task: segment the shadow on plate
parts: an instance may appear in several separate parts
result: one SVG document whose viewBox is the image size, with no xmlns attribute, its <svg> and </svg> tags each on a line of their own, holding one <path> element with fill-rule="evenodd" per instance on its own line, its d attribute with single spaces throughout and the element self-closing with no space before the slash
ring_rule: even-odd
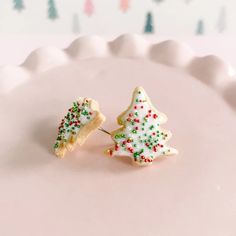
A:
<svg viewBox="0 0 236 236">
<path fill-rule="evenodd" d="M 236 82 L 234 81 L 230 83 L 223 92 L 223 95 L 225 99 L 234 110 L 235 112 L 236 110 Z"/>
</svg>

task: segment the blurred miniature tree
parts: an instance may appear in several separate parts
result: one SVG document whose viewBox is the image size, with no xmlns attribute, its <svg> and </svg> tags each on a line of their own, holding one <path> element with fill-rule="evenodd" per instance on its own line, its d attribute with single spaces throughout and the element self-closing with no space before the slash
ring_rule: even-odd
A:
<svg viewBox="0 0 236 236">
<path fill-rule="evenodd" d="M 185 3 L 188 4 L 193 0 L 185 0 Z"/>
<path fill-rule="evenodd" d="M 23 0 L 13 0 L 14 5 L 14 9 L 17 9 L 15 10 L 20 11 L 24 9 L 25 8 L 24 5 Z"/>
<path fill-rule="evenodd" d="M 217 24 L 217 26 L 219 33 L 223 33 L 225 31 L 226 27 L 226 15 L 227 17 L 226 7 L 224 6 L 223 5 L 220 9 L 219 16 Z"/>
<path fill-rule="evenodd" d="M 120 3 L 120 7 L 123 12 L 126 12 L 128 10 L 129 6 L 129 1 L 131 0 L 121 0 Z"/>
<path fill-rule="evenodd" d="M 93 15 L 94 11 L 94 6 L 92 0 L 86 0 L 85 4 L 84 9 L 85 14 L 90 17 L 91 16 Z"/>
<path fill-rule="evenodd" d="M 152 33 L 154 32 L 153 23 L 153 17 L 151 12 L 148 12 L 146 16 L 146 21 L 144 31 L 144 33 Z"/>
<path fill-rule="evenodd" d="M 78 32 L 79 34 L 79 18 L 77 13 L 76 12 L 73 16 L 72 23 L 73 24 L 72 27 L 73 33 L 77 34 Z"/>
<path fill-rule="evenodd" d="M 52 20 L 54 20 L 58 18 L 58 14 L 55 4 L 54 0 L 48 0 L 48 18 Z"/>
<path fill-rule="evenodd" d="M 196 35 L 203 35 L 204 33 L 204 21 L 203 20 L 199 20 L 197 24 Z"/>
<path fill-rule="evenodd" d="M 157 3 L 161 3 L 165 1 L 163 0 L 152 0 Z"/>
</svg>

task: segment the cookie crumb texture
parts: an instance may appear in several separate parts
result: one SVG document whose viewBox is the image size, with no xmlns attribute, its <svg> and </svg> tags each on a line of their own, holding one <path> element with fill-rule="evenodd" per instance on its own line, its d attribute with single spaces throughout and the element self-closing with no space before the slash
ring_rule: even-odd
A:
<svg viewBox="0 0 236 236">
<path fill-rule="evenodd" d="M 72 151 L 75 147 L 76 144 L 82 145 L 87 138 L 90 133 L 95 130 L 104 122 L 105 118 L 99 111 L 99 107 L 97 102 L 89 98 L 80 98 L 75 102 L 73 102 L 73 106 L 69 109 L 67 115 L 62 120 L 58 129 L 58 135 L 55 142 L 54 146 L 55 154 L 59 157 L 63 158 L 67 150 Z"/>
<path fill-rule="evenodd" d="M 142 87 L 138 87 L 134 90 L 132 102 L 129 108 L 118 117 L 118 123 L 123 126 L 119 129 L 113 132 L 112 133 L 112 137 L 115 143 L 114 147 L 107 150 L 108 154 L 112 156 L 128 156 L 132 159 L 133 163 L 138 165 L 145 166 L 151 164 L 155 158 L 168 155 L 177 154 L 177 150 L 167 145 L 166 142 L 170 139 L 172 135 L 170 131 L 166 131 L 159 126 L 167 121 L 167 117 L 162 113 L 157 111 L 152 105 L 147 95 Z"/>
</svg>

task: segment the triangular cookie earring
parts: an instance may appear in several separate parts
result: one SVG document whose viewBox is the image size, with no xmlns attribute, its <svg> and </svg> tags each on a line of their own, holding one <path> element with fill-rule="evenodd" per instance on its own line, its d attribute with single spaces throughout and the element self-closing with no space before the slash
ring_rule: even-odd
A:
<svg viewBox="0 0 236 236">
<path fill-rule="evenodd" d="M 118 124 L 122 126 L 122 127 L 110 133 L 114 142 L 114 146 L 106 151 L 110 156 L 127 156 L 131 158 L 134 163 L 140 166 L 143 166 L 151 164 L 155 158 L 162 156 L 170 155 L 178 153 L 176 149 L 170 147 L 166 143 L 172 136 L 171 132 L 163 129 L 159 126 L 167 121 L 167 117 L 162 113 L 156 110 L 153 106 L 145 91 L 142 87 L 137 87 L 133 93 L 132 101 L 129 107 L 117 118 Z"/>
<path fill-rule="evenodd" d="M 55 142 L 54 147 L 55 154 L 60 158 L 64 157 L 67 150 L 71 151 L 75 148 L 76 144 L 81 146 L 86 140 L 89 135 L 94 131 L 100 127 L 105 120 L 105 116 L 99 111 L 99 107 L 98 103 L 94 100 L 90 98 L 84 98 L 80 97 L 77 101 L 74 102 L 72 107 L 68 111 L 66 115 L 62 120 L 58 129 L 58 135 Z"/>
</svg>

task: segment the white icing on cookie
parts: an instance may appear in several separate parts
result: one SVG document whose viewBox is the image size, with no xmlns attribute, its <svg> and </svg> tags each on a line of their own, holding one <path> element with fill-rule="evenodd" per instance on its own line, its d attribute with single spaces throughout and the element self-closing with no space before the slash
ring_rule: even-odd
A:
<svg viewBox="0 0 236 236">
<path fill-rule="evenodd" d="M 134 91 L 132 101 L 130 107 L 118 117 L 118 123 L 124 126 L 117 130 L 112 133 L 112 137 L 115 142 L 115 147 L 109 150 L 109 154 L 113 156 L 128 156 L 134 160 L 136 164 L 142 165 L 146 165 L 151 163 L 156 158 L 160 156 L 167 155 L 175 154 L 178 152 L 173 148 L 169 147 L 166 143 L 171 137 L 171 132 L 165 130 L 160 127 L 160 124 L 166 123 L 167 118 L 164 114 L 157 111 L 152 105 L 150 101 L 143 88 L 137 87 Z"/>
<path fill-rule="evenodd" d="M 58 136 L 54 145 L 54 148 L 57 154 L 57 149 L 59 149 L 64 148 L 70 141 L 71 143 L 71 139 L 76 140 L 77 137 L 80 130 L 92 120 L 93 120 L 97 113 L 97 111 L 93 111 L 89 105 L 90 99 L 86 98 L 80 98 L 75 102 L 73 103 L 73 107 L 71 107 L 68 111 L 67 115 L 62 120 L 60 125 L 58 129 Z"/>
</svg>

